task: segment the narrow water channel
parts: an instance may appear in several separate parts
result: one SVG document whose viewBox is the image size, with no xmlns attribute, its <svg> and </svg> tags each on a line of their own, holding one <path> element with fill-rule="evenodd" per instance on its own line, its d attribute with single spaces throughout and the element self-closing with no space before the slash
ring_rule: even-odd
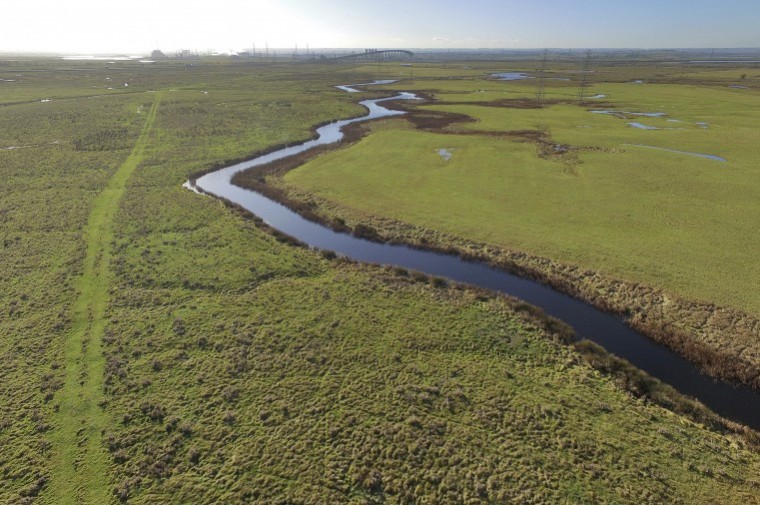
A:
<svg viewBox="0 0 760 505">
<path fill-rule="evenodd" d="M 351 123 L 403 114 L 380 105 L 383 101 L 418 99 L 412 93 L 403 93 L 393 97 L 359 102 L 369 110 L 363 117 L 338 121 L 319 128 L 315 139 L 221 169 L 198 178 L 194 185 L 206 192 L 226 199 L 243 207 L 274 228 L 315 248 L 332 251 L 357 261 L 402 267 L 511 295 L 541 308 L 548 314 L 568 323 L 580 338 L 592 341 L 687 395 L 696 398 L 722 416 L 760 430 L 760 394 L 747 387 L 737 387 L 711 379 L 682 357 L 625 325 L 619 318 L 539 283 L 512 275 L 484 264 L 465 261 L 455 256 L 419 250 L 402 245 L 380 244 L 335 231 L 306 219 L 282 205 L 256 192 L 233 185 L 230 181 L 234 174 L 305 151 L 319 145 L 334 143 L 342 138 L 341 128 Z"/>
</svg>

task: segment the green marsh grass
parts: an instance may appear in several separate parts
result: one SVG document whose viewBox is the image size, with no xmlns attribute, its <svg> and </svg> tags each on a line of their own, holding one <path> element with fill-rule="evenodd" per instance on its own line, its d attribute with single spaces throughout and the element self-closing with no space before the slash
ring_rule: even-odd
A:
<svg viewBox="0 0 760 505">
<path fill-rule="evenodd" d="M 108 97 L 6 105 L 0 118 L 2 143 L 36 147 L 0 152 L 0 168 L 6 188 L 0 196 L 2 240 L 0 352 L 0 503 L 57 503 L 61 476 L 101 489 L 105 481 L 111 503 L 313 503 L 504 502 L 747 503 L 756 498 L 760 460 L 737 436 L 720 434 L 628 394 L 536 323 L 519 314 L 508 301 L 375 267 L 362 266 L 283 244 L 238 210 L 180 188 L 188 177 L 225 159 L 238 159 L 279 143 L 309 138 L 312 124 L 358 114 L 362 110 L 330 86 L 342 82 L 332 69 L 216 64 L 198 70 L 157 66 L 130 90 Z M 86 417 L 100 429 L 103 459 L 83 463 L 97 474 L 88 476 L 59 467 L 56 453 L 75 450 L 80 438 L 54 436 L 67 428 L 61 412 L 69 395 L 67 345 L 77 325 L 77 298 L 83 303 L 99 305 L 102 355 L 85 359 L 90 374 L 72 385 L 98 404 Z M 111 180 L 121 197 L 107 202 L 110 233 L 98 237 L 100 278 L 90 291 L 77 289 L 91 270 L 86 228 Z M 23 91 L 28 98 L 48 95 L 57 88 L 41 77 Z M 91 85 L 87 72 L 65 74 L 72 94 Z M 150 90 L 163 94 L 150 131 L 140 136 L 155 96 Z M 136 144 L 143 157 L 135 167 L 129 157 Z M 101 132 L 124 132 L 117 142 Z"/>
</svg>

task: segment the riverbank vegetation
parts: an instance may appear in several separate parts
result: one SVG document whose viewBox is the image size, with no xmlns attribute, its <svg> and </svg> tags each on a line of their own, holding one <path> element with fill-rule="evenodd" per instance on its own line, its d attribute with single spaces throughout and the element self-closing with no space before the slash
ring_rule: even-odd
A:
<svg viewBox="0 0 760 505">
<path fill-rule="evenodd" d="M 0 227 L 3 239 L 0 335 L 0 503 L 86 503 L 104 491 L 113 503 L 358 503 L 449 502 L 752 503 L 759 490 L 760 458 L 743 437 L 711 429 L 633 395 L 616 384 L 621 378 L 599 373 L 561 339 L 561 325 L 549 324 L 517 302 L 399 271 L 354 264 L 280 242 L 258 222 L 216 200 L 184 190 L 180 185 L 189 177 L 225 159 L 238 159 L 276 144 L 309 138 L 313 124 L 362 112 L 349 95 L 330 88 L 340 82 L 342 68 L 211 63 L 203 68 L 156 67 L 117 71 L 130 90 L 98 97 L 85 98 L 96 80 L 118 75 L 96 63 L 66 69 L 45 61 L 27 82 L 23 68 L 13 68 L 19 88 L 1 108 L 0 148 L 0 164 L 5 186 L 0 198 Z M 86 267 L 93 211 L 138 144 L 141 157 L 111 205 L 108 274 L 100 278 Z M 76 302 L 90 282 L 107 285 L 91 303 L 106 302 L 102 314 L 91 312 L 93 332 L 81 347 L 101 346 L 102 361 L 66 353 L 76 335 Z M 95 374 L 103 384 L 97 409 L 65 420 L 60 414 L 67 377 L 81 369 L 83 383 Z M 81 477 L 98 473 L 70 491 L 51 484 L 57 472 Z M 79 428 L 93 416 L 104 424 L 98 448 L 90 447 L 91 433 Z M 55 81 L 65 74 L 70 99 L 39 102 L 61 92 Z M 73 468 L 58 468 L 72 450 L 78 454 Z M 146 120 L 152 104 L 158 103 L 152 123 Z M 74 432 L 74 438 L 56 436 L 61 430 Z M 93 458 L 89 450 L 102 451 L 105 459 Z"/>
</svg>

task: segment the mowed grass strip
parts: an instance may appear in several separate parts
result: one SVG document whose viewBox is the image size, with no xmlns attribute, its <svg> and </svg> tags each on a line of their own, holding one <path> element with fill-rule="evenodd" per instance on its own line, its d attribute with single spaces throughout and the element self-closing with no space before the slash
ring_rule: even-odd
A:
<svg viewBox="0 0 760 505">
<path fill-rule="evenodd" d="M 45 496 L 47 502 L 64 505 L 85 503 L 100 504 L 109 502 L 111 497 L 109 483 L 108 456 L 102 445 L 102 431 L 108 427 L 107 413 L 98 405 L 103 398 L 103 379 L 105 362 L 101 349 L 101 338 L 106 322 L 104 317 L 109 298 L 111 247 L 113 236 L 113 220 L 129 179 L 143 157 L 150 130 L 155 120 L 160 99 L 157 95 L 150 110 L 141 133 L 130 155 L 110 180 L 107 187 L 95 200 L 86 229 L 87 247 L 83 273 L 79 281 L 79 296 L 74 306 L 72 331 L 65 348 L 66 376 L 64 386 L 60 393 L 60 409 L 55 421 L 56 427 L 53 437 L 54 463 L 49 490 Z"/>
</svg>

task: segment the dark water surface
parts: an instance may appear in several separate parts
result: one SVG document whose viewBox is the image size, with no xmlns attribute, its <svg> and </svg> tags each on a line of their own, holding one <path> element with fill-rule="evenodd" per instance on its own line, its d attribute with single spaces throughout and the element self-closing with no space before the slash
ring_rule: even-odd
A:
<svg viewBox="0 0 760 505">
<path fill-rule="evenodd" d="M 231 177 L 236 173 L 299 153 L 318 145 L 333 143 L 342 138 L 341 128 L 349 123 L 402 114 L 379 105 L 385 100 L 416 99 L 412 93 L 403 93 L 395 97 L 361 102 L 368 110 L 368 115 L 359 118 L 340 121 L 318 128 L 316 139 L 218 170 L 197 179 L 196 185 L 204 191 L 227 199 L 243 207 L 280 231 L 318 249 L 329 250 L 358 261 L 402 267 L 493 290 L 516 297 L 541 308 L 548 314 L 568 323 L 580 337 L 594 342 L 685 394 L 696 398 L 721 415 L 760 430 L 760 394 L 746 387 L 736 387 L 711 379 L 679 355 L 657 344 L 625 325 L 621 320 L 594 307 L 536 282 L 518 277 L 483 264 L 465 261 L 455 256 L 418 250 L 402 245 L 379 244 L 334 231 L 319 224 L 308 221 L 286 207 L 260 194 L 231 184 Z"/>
</svg>

